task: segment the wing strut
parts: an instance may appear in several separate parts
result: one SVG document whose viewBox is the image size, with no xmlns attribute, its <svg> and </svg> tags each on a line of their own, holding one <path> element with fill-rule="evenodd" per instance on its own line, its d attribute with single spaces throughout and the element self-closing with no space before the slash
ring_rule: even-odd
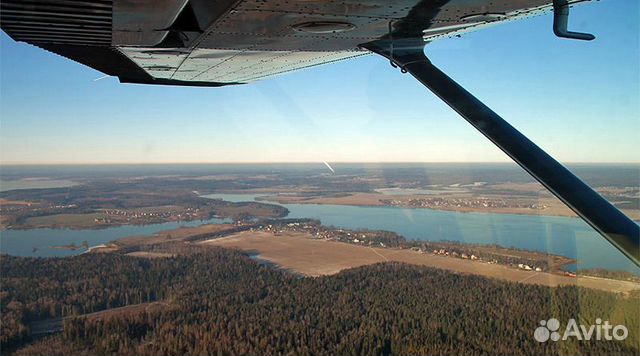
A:
<svg viewBox="0 0 640 356">
<path fill-rule="evenodd" d="M 414 43 L 408 46 L 388 47 L 388 41 L 374 41 L 362 46 L 389 59 L 406 72 L 411 74 L 470 123 L 570 208 L 638 266 L 640 266 L 640 226 L 626 216 L 563 166 L 470 93 L 431 63 L 424 53 L 423 45 Z"/>
</svg>

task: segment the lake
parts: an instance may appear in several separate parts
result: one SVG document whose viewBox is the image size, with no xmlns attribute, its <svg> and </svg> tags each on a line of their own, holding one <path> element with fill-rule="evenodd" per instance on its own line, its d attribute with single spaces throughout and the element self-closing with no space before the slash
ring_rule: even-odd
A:
<svg viewBox="0 0 640 356">
<path fill-rule="evenodd" d="M 352 229 L 376 229 L 393 231 L 409 239 L 435 241 L 445 240 L 465 243 L 494 244 L 506 247 L 513 247 L 562 255 L 579 260 L 576 266 L 572 266 L 568 269 L 583 268 L 602 268 L 624 270 L 640 275 L 640 269 L 636 266 L 583 221 L 577 218 L 548 216 L 483 213 L 465 213 L 424 209 L 413 209 L 393 207 L 370 207 L 312 204 L 281 204 L 290 210 L 289 218 L 318 218 L 324 225 Z M 269 194 L 212 194 L 204 197 L 222 199 L 235 202 L 250 201 Z"/>
<path fill-rule="evenodd" d="M 70 180 L 62 179 L 31 178 L 22 178 L 24 179 L 10 180 L 0 180 L 0 192 L 8 191 L 12 190 L 29 189 L 39 189 L 58 188 L 69 187 L 74 186 L 79 184 Z"/>
<path fill-rule="evenodd" d="M 60 246 L 72 244 L 80 246 L 85 239 L 90 247 L 106 243 L 126 236 L 143 235 L 150 235 L 160 231 L 174 229 L 184 226 L 196 226 L 206 223 L 224 223 L 230 221 L 226 219 L 214 219 L 204 221 L 172 222 L 148 225 L 129 225 L 96 230 L 90 229 L 82 230 L 58 229 L 4 230 L 0 230 L 0 253 L 18 256 L 43 257 L 65 257 L 83 253 L 86 249 L 80 248 L 75 250 L 59 249 L 51 248 L 55 246 Z"/>
<path fill-rule="evenodd" d="M 624 270 L 640 275 L 640 269 L 632 263 L 585 223 L 578 218 L 525 215 L 481 213 L 463 213 L 425 209 L 409 209 L 394 207 L 371 207 L 307 204 L 281 204 L 290 210 L 289 218 L 318 218 L 324 225 L 352 229 L 377 229 L 393 231 L 402 235 L 408 239 L 436 241 L 446 240 L 467 243 L 492 244 L 564 255 L 578 260 L 577 266 L 569 268 L 602 268 Z M 86 239 L 91 247 L 126 236 L 137 235 L 149 235 L 162 230 L 173 229 L 182 226 L 193 226 L 205 223 L 221 223 L 227 220 L 213 219 L 207 221 L 177 222 L 140 226 L 126 226 L 95 230 L 44 229 L 24 230 L 0 230 L 0 252 L 22 256 L 68 256 L 84 252 L 80 249 L 75 251 L 51 249 L 54 245 L 80 244 Z M 222 199 L 235 202 L 250 201 L 269 194 L 211 194 L 203 197 Z M 33 247 L 38 247 L 37 251 L 33 252 Z"/>
</svg>

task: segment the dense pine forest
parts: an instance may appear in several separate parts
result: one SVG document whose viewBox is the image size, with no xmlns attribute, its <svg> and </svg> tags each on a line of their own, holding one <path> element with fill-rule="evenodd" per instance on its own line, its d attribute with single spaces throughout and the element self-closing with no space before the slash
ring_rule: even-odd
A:
<svg viewBox="0 0 640 356">
<path fill-rule="evenodd" d="M 269 266 L 261 265 L 238 251 L 201 248 L 173 258 L 144 259 L 114 254 L 83 255 L 71 258 L 26 258 L 2 256 L 0 262 L 1 345 L 3 354 L 32 355 L 185 355 L 450 355 L 533 355 L 554 354 L 637 355 L 640 351 L 639 295 L 625 296 L 573 287 L 554 288 L 505 282 L 471 275 L 461 275 L 441 270 L 393 263 L 381 264 L 348 270 L 333 276 L 306 279 Z M 630 336 L 624 341 L 568 341 L 537 343 L 532 335 L 540 320 L 552 317 L 565 321 L 572 318 L 590 325 L 596 318 L 627 326 Z M 63 331 L 45 336 L 32 335 L 37 322 L 60 317 Z"/>
</svg>

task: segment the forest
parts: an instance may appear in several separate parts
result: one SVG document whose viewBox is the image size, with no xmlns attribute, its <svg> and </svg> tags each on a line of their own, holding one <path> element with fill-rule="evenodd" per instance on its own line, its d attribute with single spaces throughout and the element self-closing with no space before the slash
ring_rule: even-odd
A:
<svg viewBox="0 0 640 356">
<path fill-rule="evenodd" d="M 478 276 L 456 274 L 442 270 L 394 263 L 385 263 L 347 270 L 332 276 L 305 278 L 259 263 L 240 252 L 215 248 L 195 249 L 171 258 L 146 259 L 114 254 L 92 254 L 66 258 L 27 258 L 2 255 L 0 261 L 1 348 L 3 354 L 28 355 L 181 355 L 416 355 L 420 354 L 513 355 L 588 354 L 597 355 L 637 355 L 640 351 L 639 294 L 626 296 L 575 287 L 554 288 L 506 282 Z M 541 321 L 553 317 L 564 322 L 570 318 L 591 324 L 596 318 L 627 326 L 630 336 L 623 341 L 578 342 L 574 340 L 537 343 L 532 334 Z M 31 335 L 34 322 L 62 317 L 62 331 L 45 336 Z M 155 301 L 154 307 L 114 309 L 119 307 L 141 305 Z"/>
</svg>

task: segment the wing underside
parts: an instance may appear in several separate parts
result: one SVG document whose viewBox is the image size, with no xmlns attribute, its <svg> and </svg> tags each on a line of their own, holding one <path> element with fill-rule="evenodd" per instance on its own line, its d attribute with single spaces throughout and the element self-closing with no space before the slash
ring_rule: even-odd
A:
<svg viewBox="0 0 640 356">
<path fill-rule="evenodd" d="M 375 0 L 371 1 L 297 0 L 222 0 L 218 1 L 200 0 L 3 0 L 1 4 L 0 21 L 3 30 L 15 40 L 27 42 L 81 63 L 130 83 L 214 86 L 245 83 L 296 70 L 369 54 L 361 45 L 386 38 L 390 42 L 418 37 L 431 41 L 502 21 L 538 14 L 550 7 L 549 0 Z"/>
</svg>

